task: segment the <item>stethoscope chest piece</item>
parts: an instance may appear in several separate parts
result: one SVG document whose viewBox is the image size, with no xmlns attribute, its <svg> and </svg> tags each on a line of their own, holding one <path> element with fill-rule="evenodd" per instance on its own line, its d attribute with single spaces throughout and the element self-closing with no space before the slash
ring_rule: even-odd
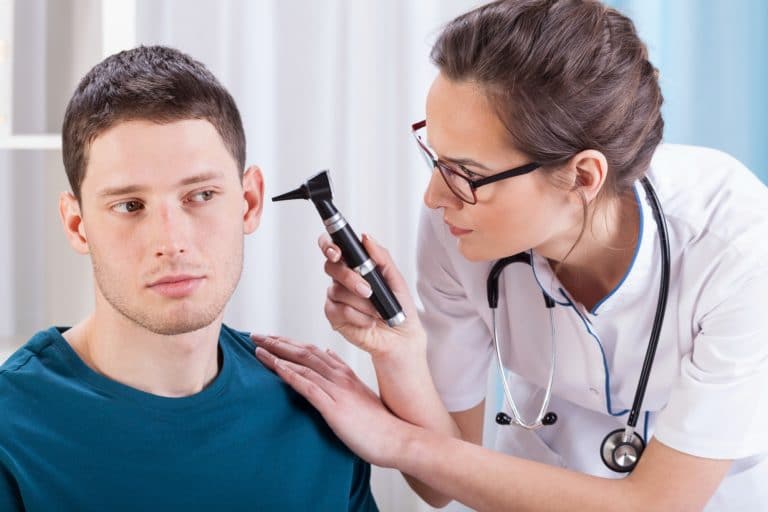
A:
<svg viewBox="0 0 768 512">
<path fill-rule="evenodd" d="M 606 466 L 610 469 L 617 472 L 626 473 L 631 472 L 635 467 L 645 447 L 645 442 L 641 436 L 637 433 L 633 431 L 630 438 L 626 439 L 626 429 L 622 428 L 613 431 L 607 435 L 603 441 L 601 448 L 601 453 L 602 459 Z"/>
<path fill-rule="evenodd" d="M 645 448 L 645 440 L 635 430 L 640 413 L 661 332 L 668 296 L 670 275 L 670 248 L 667 227 L 661 204 L 648 178 L 644 177 L 640 180 L 647 193 L 658 229 L 661 246 L 661 273 L 658 300 L 652 328 L 637 387 L 625 428 L 614 430 L 605 437 L 601 446 L 601 457 L 607 468 L 620 473 L 629 473 L 634 469 Z M 545 390 L 545 396 L 535 420 L 531 422 L 525 422 L 521 417 L 511 393 L 507 381 L 497 333 L 496 317 L 499 295 L 499 278 L 504 268 L 511 263 L 523 262 L 533 267 L 532 252 L 518 254 L 501 259 L 494 264 L 489 273 L 487 283 L 488 304 L 491 311 L 491 325 L 492 339 L 504 392 L 504 397 L 514 418 L 503 411 L 496 415 L 496 422 L 500 425 L 514 425 L 530 430 L 557 423 L 557 415 L 552 412 L 546 412 L 550 400 L 555 372 L 556 350 L 553 310 L 556 303 L 546 292 L 542 290 L 550 318 L 552 347 L 549 378 Z M 606 369 L 606 383 L 608 378 Z"/>
</svg>

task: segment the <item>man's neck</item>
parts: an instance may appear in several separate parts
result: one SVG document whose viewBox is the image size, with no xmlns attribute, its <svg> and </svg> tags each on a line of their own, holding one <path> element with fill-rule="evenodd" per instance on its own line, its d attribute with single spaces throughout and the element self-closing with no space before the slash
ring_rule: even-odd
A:
<svg viewBox="0 0 768 512">
<path fill-rule="evenodd" d="M 74 350 L 91 369 L 113 380 L 142 391 L 164 397 L 180 397 L 189 396 L 199 392 L 215 378 L 219 371 L 218 340 L 222 322 L 221 317 L 200 330 L 177 335 L 161 335 L 151 332 L 125 317 L 110 307 L 100 309 L 97 304 L 95 312 L 89 317 L 63 334 Z"/>
</svg>

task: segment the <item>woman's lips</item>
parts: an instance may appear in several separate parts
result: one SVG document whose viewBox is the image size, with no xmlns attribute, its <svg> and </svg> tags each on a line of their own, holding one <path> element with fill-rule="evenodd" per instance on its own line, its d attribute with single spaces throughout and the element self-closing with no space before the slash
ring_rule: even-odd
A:
<svg viewBox="0 0 768 512">
<path fill-rule="evenodd" d="M 471 233 L 474 230 L 470 230 L 459 228 L 447 222 L 446 223 L 451 233 L 451 234 L 458 237 L 464 235 Z"/>
<path fill-rule="evenodd" d="M 164 279 L 148 287 L 159 294 L 169 298 L 182 298 L 191 295 L 203 281 L 205 277 L 188 277 L 184 276 L 177 279 Z"/>
</svg>

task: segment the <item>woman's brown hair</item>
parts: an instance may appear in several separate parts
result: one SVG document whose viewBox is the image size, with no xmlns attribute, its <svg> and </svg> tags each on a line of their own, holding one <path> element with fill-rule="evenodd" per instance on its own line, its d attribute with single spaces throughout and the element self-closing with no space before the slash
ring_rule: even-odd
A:
<svg viewBox="0 0 768 512">
<path fill-rule="evenodd" d="M 604 154 L 610 168 L 603 191 L 607 194 L 624 194 L 648 168 L 653 152 L 662 139 L 663 121 L 660 110 L 662 100 L 657 71 L 648 60 L 647 50 L 630 19 L 596 1 L 582 0 L 502 0 L 482 6 L 455 19 L 446 26 L 432 49 L 431 58 L 446 78 L 457 81 L 473 81 L 483 88 L 508 131 L 514 146 L 550 170 L 566 162 L 579 151 L 592 148 Z"/>
</svg>

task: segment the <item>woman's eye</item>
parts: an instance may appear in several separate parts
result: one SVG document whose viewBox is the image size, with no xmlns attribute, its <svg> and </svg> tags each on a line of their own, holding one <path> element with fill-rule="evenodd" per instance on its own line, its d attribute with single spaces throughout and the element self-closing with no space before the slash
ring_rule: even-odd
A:
<svg viewBox="0 0 768 512">
<path fill-rule="evenodd" d="M 472 172 L 462 165 L 458 165 L 464 175 L 469 178 L 474 180 L 480 178 L 481 176 L 476 173 Z"/>
<path fill-rule="evenodd" d="M 204 191 L 198 192 L 190 196 L 190 201 L 195 202 L 204 202 L 208 201 L 212 199 L 214 195 L 214 191 L 210 190 L 206 190 Z"/>
<path fill-rule="evenodd" d="M 113 210 L 119 213 L 132 213 L 144 208 L 141 202 L 136 200 L 132 200 L 123 202 L 117 204 L 112 207 Z"/>
</svg>

